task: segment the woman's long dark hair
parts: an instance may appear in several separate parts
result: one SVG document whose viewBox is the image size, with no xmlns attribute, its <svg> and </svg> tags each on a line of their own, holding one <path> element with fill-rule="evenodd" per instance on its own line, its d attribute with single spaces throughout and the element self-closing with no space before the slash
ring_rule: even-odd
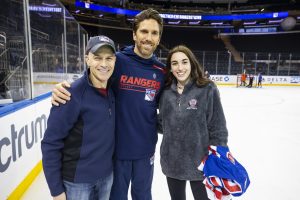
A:
<svg viewBox="0 0 300 200">
<path fill-rule="evenodd" d="M 167 72 L 166 77 L 165 87 L 169 87 L 176 78 L 175 77 L 172 73 L 171 70 L 171 58 L 173 54 L 177 52 L 181 52 L 185 54 L 188 58 L 191 64 L 191 81 L 195 81 L 198 87 L 202 87 L 212 82 L 211 80 L 204 77 L 204 73 L 203 68 L 200 64 L 195 56 L 191 50 L 187 47 L 183 45 L 179 45 L 177 46 L 176 46 L 170 50 L 168 55 L 167 58 L 166 68 Z"/>
</svg>

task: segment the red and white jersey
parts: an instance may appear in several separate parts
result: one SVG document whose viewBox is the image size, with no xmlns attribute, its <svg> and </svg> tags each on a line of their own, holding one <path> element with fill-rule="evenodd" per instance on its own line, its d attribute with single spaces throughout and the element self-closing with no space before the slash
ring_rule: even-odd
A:
<svg viewBox="0 0 300 200">
<path fill-rule="evenodd" d="M 203 182 L 205 184 L 209 200 L 228 200 L 232 198 L 232 196 L 239 196 L 243 194 L 247 189 L 250 183 L 250 181 L 246 170 L 231 154 L 228 147 L 218 146 L 209 146 L 209 152 L 208 156 L 203 159 L 198 169 L 203 171 L 205 178 Z"/>
</svg>

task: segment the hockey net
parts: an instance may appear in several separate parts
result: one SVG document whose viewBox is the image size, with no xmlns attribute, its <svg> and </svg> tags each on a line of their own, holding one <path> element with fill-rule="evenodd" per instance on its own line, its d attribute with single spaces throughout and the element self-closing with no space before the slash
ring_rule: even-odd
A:
<svg viewBox="0 0 300 200">
<path fill-rule="evenodd" d="M 236 83 L 236 87 L 248 87 L 250 80 L 250 75 L 247 74 L 246 77 L 246 79 L 243 83 L 242 78 L 242 74 L 237 74 Z M 255 75 L 253 75 L 253 80 L 252 87 L 256 87 L 257 85 L 257 76 Z"/>
</svg>

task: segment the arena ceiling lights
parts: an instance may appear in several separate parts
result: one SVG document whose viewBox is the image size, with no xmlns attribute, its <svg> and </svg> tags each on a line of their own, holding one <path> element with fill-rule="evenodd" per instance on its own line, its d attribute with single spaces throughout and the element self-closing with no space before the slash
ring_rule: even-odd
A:
<svg viewBox="0 0 300 200">
<path fill-rule="evenodd" d="M 211 3 L 224 4 L 237 2 L 238 3 L 246 3 L 249 1 L 247 0 L 172 0 L 173 2 L 188 3 L 192 2 L 195 3 Z M 170 0 L 159 0 L 159 1 L 163 2 L 167 2 Z"/>
<path fill-rule="evenodd" d="M 166 19 L 179 20 L 195 21 L 199 20 L 210 21 L 223 21 L 242 20 L 246 20 L 269 19 L 281 19 L 287 17 L 288 17 L 288 12 L 275 12 L 274 13 L 270 13 L 248 14 L 243 14 L 221 15 L 193 15 L 179 14 L 163 13 L 161 14 L 162 18 Z M 141 11 L 125 9 L 117 8 L 113 8 L 108 6 L 104 6 L 96 4 L 88 3 L 87 2 L 75 1 L 75 6 L 79 8 L 83 8 L 92 10 L 97 11 L 120 15 L 125 15 L 131 17 L 132 17 L 139 13 Z"/>
<path fill-rule="evenodd" d="M 291 31 L 296 31 L 300 32 L 300 28 L 296 26 L 300 15 L 298 10 L 290 10 L 287 12 L 276 11 L 243 13 L 219 14 L 190 14 L 174 12 L 166 10 L 161 12 L 161 16 L 164 20 L 166 26 L 173 27 L 177 27 L 215 29 L 220 33 L 229 34 L 249 34 L 253 33 L 258 34 L 281 33 Z M 88 10 L 91 18 L 100 18 L 105 21 L 110 20 L 115 17 L 114 23 L 120 23 L 114 26 L 118 27 L 122 27 L 126 28 L 129 24 L 121 20 L 127 19 L 125 20 L 131 23 L 135 15 L 136 15 L 141 11 L 130 9 L 120 8 L 82 1 L 76 0 L 75 5 L 76 9 L 75 13 L 80 16 Z M 178 2 L 179 0 L 171 0 Z M 226 0 L 227 3 L 231 0 Z M 222 3 L 220 0 L 218 3 Z M 240 1 L 239 3 L 244 3 Z"/>
</svg>

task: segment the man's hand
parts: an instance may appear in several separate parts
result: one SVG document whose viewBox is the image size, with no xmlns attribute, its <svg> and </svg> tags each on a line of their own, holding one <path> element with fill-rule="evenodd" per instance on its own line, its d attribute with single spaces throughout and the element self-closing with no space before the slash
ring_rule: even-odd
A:
<svg viewBox="0 0 300 200">
<path fill-rule="evenodd" d="M 53 200 L 66 200 L 66 196 L 65 192 L 61 193 L 60 195 L 53 197 Z"/>
<path fill-rule="evenodd" d="M 60 102 L 61 104 L 65 104 L 66 102 L 66 100 L 70 100 L 70 98 L 71 94 L 65 89 L 65 87 L 69 88 L 70 86 L 70 85 L 67 81 L 63 81 L 63 82 L 56 84 L 52 91 L 52 96 L 51 101 L 53 105 L 58 106 L 59 106 Z"/>
</svg>

